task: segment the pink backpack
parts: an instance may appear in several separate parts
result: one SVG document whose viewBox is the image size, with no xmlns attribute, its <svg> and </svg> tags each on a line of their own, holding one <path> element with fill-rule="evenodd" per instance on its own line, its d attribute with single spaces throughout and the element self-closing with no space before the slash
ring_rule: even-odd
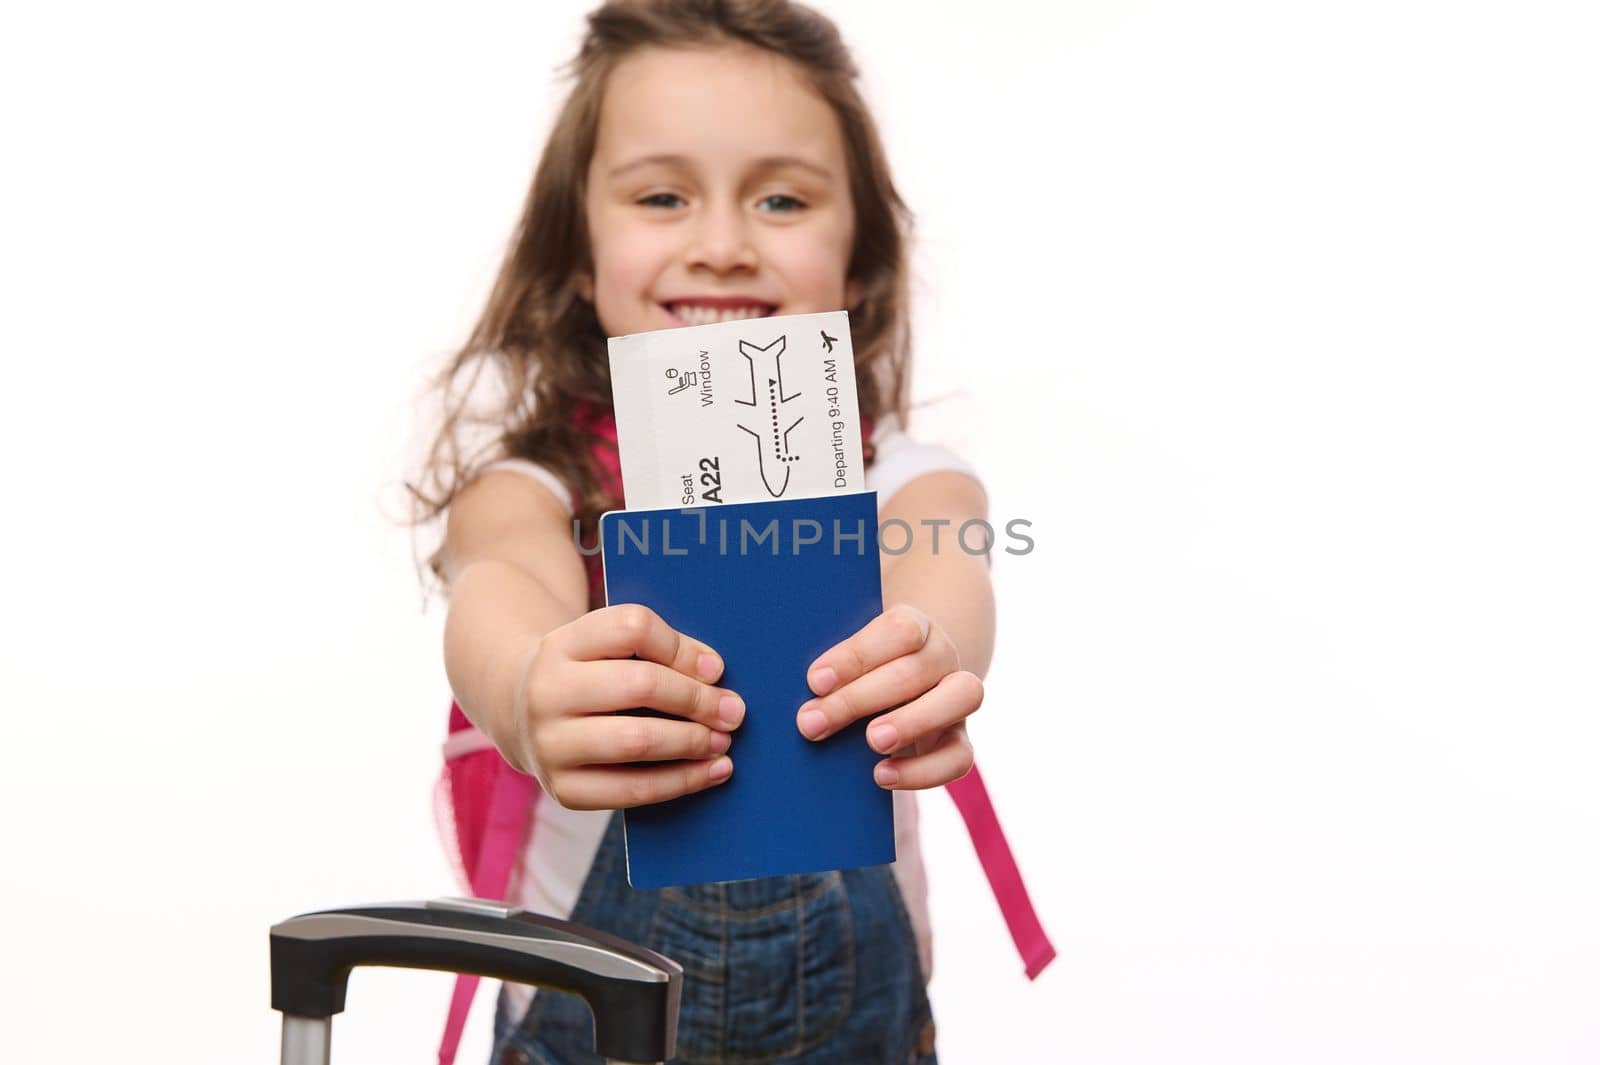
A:
<svg viewBox="0 0 1600 1065">
<path fill-rule="evenodd" d="M 513 769 L 452 700 L 442 768 L 435 789 L 435 815 L 441 839 L 462 890 L 474 897 L 506 900 L 512 866 L 527 843 L 534 805 L 543 795 L 535 779 Z M 1030 980 L 1037 977 L 1056 954 L 1037 917 L 976 765 L 966 776 L 945 786 L 963 819 Z M 582 403 L 575 409 L 574 422 L 600 439 L 593 451 L 613 498 L 621 498 L 621 475 L 612 410 Z M 440 1065 L 452 1065 L 480 977 L 462 974 L 457 979 L 438 1055 Z M 586 557 L 591 607 L 604 601 L 599 555 Z M 864 418 L 863 439 L 871 440 L 872 421 Z"/>
</svg>

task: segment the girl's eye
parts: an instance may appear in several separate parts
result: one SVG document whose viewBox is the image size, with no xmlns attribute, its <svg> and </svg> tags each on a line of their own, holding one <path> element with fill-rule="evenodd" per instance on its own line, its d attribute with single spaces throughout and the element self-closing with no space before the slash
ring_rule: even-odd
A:
<svg viewBox="0 0 1600 1065">
<path fill-rule="evenodd" d="M 784 206 L 777 208 L 778 213 L 789 213 L 804 208 L 805 204 L 794 197 L 784 194 L 773 194 L 759 201 L 764 204 L 774 201 L 779 201 L 789 206 Z"/>
<path fill-rule="evenodd" d="M 664 199 L 669 200 L 682 200 L 676 194 L 663 192 L 649 195 L 637 201 L 640 205 L 658 207 L 670 207 L 674 204 L 656 202 Z"/>
</svg>

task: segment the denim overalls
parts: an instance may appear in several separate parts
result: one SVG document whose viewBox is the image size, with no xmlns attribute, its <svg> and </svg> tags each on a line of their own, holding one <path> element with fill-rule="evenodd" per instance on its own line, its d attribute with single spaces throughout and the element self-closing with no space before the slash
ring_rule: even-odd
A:
<svg viewBox="0 0 1600 1065">
<path fill-rule="evenodd" d="M 635 890 L 626 881 L 622 815 L 614 812 L 570 919 L 660 951 L 684 967 L 684 982 L 674 1063 L 687 1065 L 789 1065 L 802 1062 L 835 1065 L 936 1065 L 933 1024 L 911 923 L 890 866 L 659 889 Z M 520 1023 L 509 1015 L 503 993 L 496 1007 L 492 1065 L 603 1065 L 592 1049 L 592 1020 L 585 1004 L 575 996 L 542 988 Z"/>
</svg>

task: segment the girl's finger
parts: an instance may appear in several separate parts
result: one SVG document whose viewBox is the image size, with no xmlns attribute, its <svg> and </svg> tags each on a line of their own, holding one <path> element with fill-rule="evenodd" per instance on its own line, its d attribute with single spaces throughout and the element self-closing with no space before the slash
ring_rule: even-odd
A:
<svg viewBox="0 0 1600 1065">
<path fill-rule="evenodd" d="M 651 767 L 615 766 L 578 768 L 561 774 L 555 782 L 553 795 L 562 806 L 574 810 L 623 809 L 661 802 L 723 783 L 732 775 L 732 761 L 725 755 L 700 760 L 675 762 Z"/>
<path fill-rule="evenodd" d="M 744 701 L 734 692 L 707 684 L 652 661 L 629 659 L 574 663 L 574 676 L 587 694 L 581 705 L 587 714 L 597 714 L 640 708 L 653 709 L 724 731 L 737 727 L 744 715 Z"/>
<path fill-rule="evenodd" d="M 932 623 L 923 611 L 908 604 L 894 604 L 851 636 L 819 656 L 808 669 L 807 678 L 811 690 L 819 696 L 825 695 L 892 660 L 918 651 L 928 639 Z"/>
<path fill-rule="evenodd" d="M 731 744 L 729 734 L 694 723 L 650 716 L 606 715 L 564 721 L 553 727 L 551 740 L 558 751 L 561 764 L 571 767 L 654 761 L 701 760 L 727 753 Z"/>
<path fill-rule="evenodd" d="M 929 691 L 873 721 L 867 728 L 867 739 L 870 746 L 880 754 L 891 754 L 924 740 L 937 736 L 953 726 L 963 722 L 981 706 L 984 696 L 984 685 L 980 678 L 968 671 L 956 671 L 946 675 Z"/>
<path fill-rule="evenodd" d="M 901 756 L 884 759 L 875 768 L 874 779 L 881 787 L 897 790 L 908 790 L 929 788 L 947 784 L 964 776 L 973 766 L 973 751 L 964 726 L 958 725 L 945 732 L 927 753 Z"/>
<path fill-rule="evenodd" d="M 723 672 L 723 660 L 709 646 L 672 628 L 656 612 L 641 604 L 616 604 L 589 612 L 567 627 L 565 652 L 575 660 L 625 659 L 631 656 L 661 664 L 686 676 L 713 683 Z"/>
<path fill-rule="evenodd" d="M 934 687 L 955 665 L 954 645 L 946 638 L 927 641 L 914 653 L 892 659 L 823 697 L 809 700 L 797 709 L 797 727 L 809 740 L 823 739 L 859 719 L 885 711 L 919 697 Z"/>
</svg>

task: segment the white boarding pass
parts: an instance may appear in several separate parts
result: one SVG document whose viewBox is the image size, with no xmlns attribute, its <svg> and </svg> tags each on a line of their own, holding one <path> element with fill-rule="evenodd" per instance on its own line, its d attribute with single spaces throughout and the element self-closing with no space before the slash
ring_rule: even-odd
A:
<svg viewBox="0 0 1600 1065">
<path fill-rule="evenodd" d="M 607 341 L 626 507 L 633 510 L 812 497 L 865 491 L 861 431 L 848 315 L 842 311 L 746 319 L 627 335 Z"/>
</svg>

